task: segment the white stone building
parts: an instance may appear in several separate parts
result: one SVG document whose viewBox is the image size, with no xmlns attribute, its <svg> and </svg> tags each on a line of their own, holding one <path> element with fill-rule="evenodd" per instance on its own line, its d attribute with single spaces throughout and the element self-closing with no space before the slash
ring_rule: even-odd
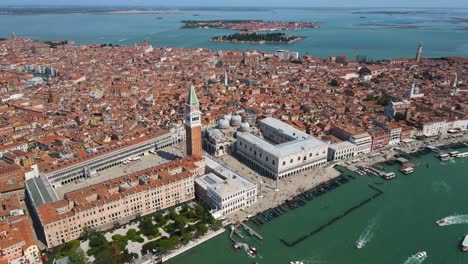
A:
<svg viewBox="0 0 468 264">
<path fill-rule="evenodd" d="M 359 134 L 350 136 L 349 141 L 355 145 L 355 155 L 365 154 L 371 152 L 372 144 L 372 139 L 370 134 L 366 132 Z"/>
<path fill-rule="evenodd" d="M 342 141 L 337 143 L 331 144 L 328 147 L 328 161 L 344 160 L 354 156 L 355 152 L 355 146 L 353 143 L 346 141 Z"/>
<path fill-rule="evenodd" d="M 195 180 L 195 185 L 196 195 L 206 203 L 214 210 L 223 216 L 249 206 L 257 201 L 257 185 L 238 175 L 233 173 L 225 178 L 212 173 L 207 174 L 202 176 Z"/>
<path fill-rule="evenodd" d="M 422 135 L 429 137 L 434 136 L 441 134 L 445 134 L 447 132 L 448 128 L 447 122 L 445 120 L 443 121 L 438 121 L 430 122 L 422 124 Z"/>
<path fill-rule="evenodd" d="M 262 135 L 256 135 L 245 132 L 240 132 L 237 134 L 236 151 L 237 155 L 248 165 L 268 176 L 274 178 L 281 178 L 293 175 L 312 168 L 325 165 L 327 161 L 328 144 L 274 118 L 265 118 L 258 124 Z"/>
</svg>

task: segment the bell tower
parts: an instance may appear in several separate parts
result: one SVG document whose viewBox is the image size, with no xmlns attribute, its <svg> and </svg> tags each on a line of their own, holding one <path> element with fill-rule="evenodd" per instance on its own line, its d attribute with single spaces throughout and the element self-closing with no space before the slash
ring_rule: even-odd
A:
<svg viewBox="0 0 468 264">
<path fill-rule="evenodd" d="M 186 103 L 185 119 L 186 141 L 186 146 L 187 156 L 202 157 L 202 141 L 201 130 L 202 126 L 201 121 L 201 114 L 198 99 L 196 95 L 195 90 L 191 83 Z"/>
</svg>

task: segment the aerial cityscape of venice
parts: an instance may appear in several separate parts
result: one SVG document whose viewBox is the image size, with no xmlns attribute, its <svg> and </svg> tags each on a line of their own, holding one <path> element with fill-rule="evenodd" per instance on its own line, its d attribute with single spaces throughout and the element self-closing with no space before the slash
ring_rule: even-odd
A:
<svg viewBox="0 0 468 264">
<path fill-rule="evenodd" d="M 392 0 L 296 0 L 223 1 L 207 0 L 42 0 L 1 0 L 0 11 L 0 264 L 193 264 L 468 264 L 468 1 Z"/>
</svg>

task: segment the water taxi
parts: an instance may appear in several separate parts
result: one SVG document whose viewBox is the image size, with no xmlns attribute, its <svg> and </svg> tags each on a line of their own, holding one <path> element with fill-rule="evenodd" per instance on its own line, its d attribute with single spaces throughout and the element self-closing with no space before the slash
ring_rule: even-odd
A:
<svg viewBox="0 0 468 264">
<path fill-rule="evenodd" d="M 440 160 L 444 162 L 449 161 L 451 158 L 449 154 L 440 154 L 439 157 Z"/>
<path fill-rule="evenodd" d="M 385 173 L 383 176 L 384 179 L 389 180 L 395 178 L 396 176 L 394 172 L 387 172 L 389 173 Z"/>
<path fill-rule="evenodd" d="M 416 258 L 419 260 L 423 260 L 426 256 L 427 258 L 427 252 L 425 251 L 421 251 L 423 252 L 419 252 L 416 254 Z"/>
<path fill-rule="evenodd" d="M 358 240 L 356 243 L 356 248 L 359 249 L 363 248 L 365 245 L 364 241 L 362 240 Z"/>
</svg>

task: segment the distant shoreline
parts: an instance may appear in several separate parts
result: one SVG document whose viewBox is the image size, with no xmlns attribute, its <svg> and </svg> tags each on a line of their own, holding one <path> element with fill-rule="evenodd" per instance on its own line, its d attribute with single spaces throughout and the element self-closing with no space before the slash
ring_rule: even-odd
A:
<svg viewBox="0 0 468 264">
<path fill-rule="evenodd" d="M 245 44 L 291 44 L 293 43 L 301 40 L 305 38 L 301 36 L 299 38 L 299 36 L 287 42 L 277 41 L 248 41 L 230 40 L 226 40 L 212 38 L 208 40 L 210 41 L 213 42 L 228 43 Z"/>
</svg>

